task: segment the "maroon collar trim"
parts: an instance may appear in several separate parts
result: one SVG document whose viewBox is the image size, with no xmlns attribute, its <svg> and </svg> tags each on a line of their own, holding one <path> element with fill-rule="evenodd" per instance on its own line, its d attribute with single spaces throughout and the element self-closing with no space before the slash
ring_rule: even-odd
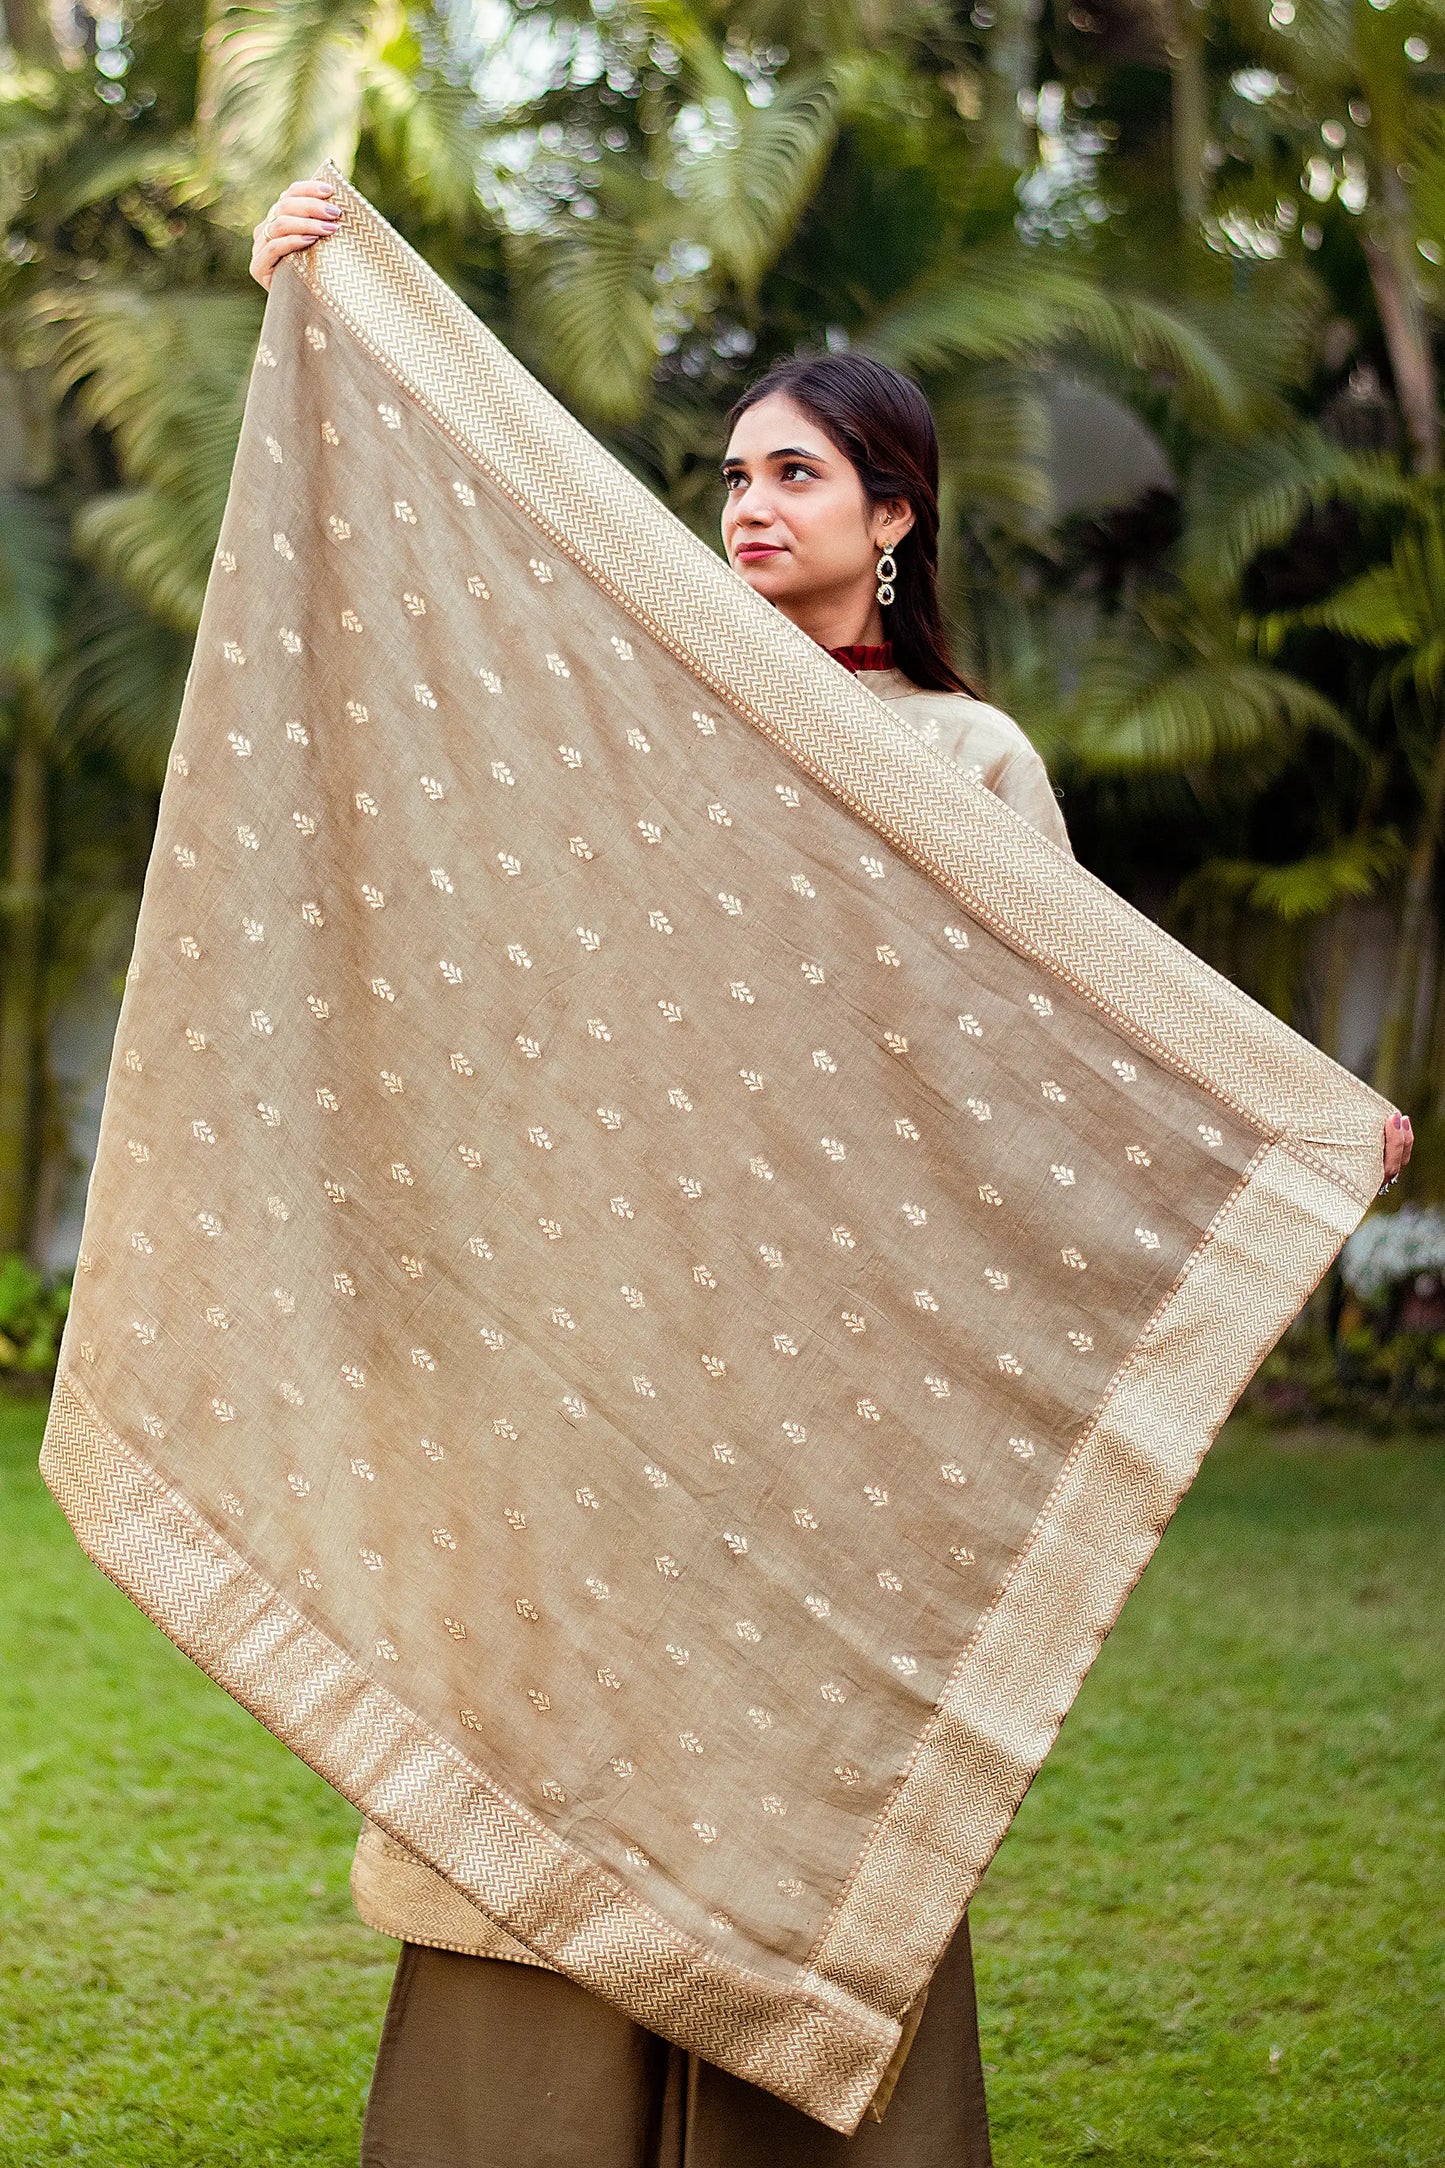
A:
<svg viewBox="0 0 1445 2168">
<path fill-rule="evenodd" d="M 893 668 L 893 650 L 890 642 L 875 646 L 853 645 L 828 650 L 833 659 L 853 675 L 863 671 L 883 671 Z"/>
</svg>

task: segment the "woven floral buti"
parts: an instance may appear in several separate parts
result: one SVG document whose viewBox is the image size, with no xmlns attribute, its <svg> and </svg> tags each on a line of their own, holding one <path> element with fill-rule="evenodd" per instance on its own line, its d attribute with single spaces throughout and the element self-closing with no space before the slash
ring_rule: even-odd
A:
<svg viewBox="0 0 1445 2168">
<path fill-rule="evenodd" d="M 1359 1218 L 1376 1183 L 1383 1103 L 1188 956 L 956 771 L 739 582 L 576 426 L 344 186 L 342 233 L 276 279 L 162 814 L 117 1049 L 44 1469 L 87 1549 L 168 1634 L 391 1835 L 544 1960 L 670 2037 L 844 2130 L 858 2122 L 924 1985 L 1100 1643 L 1229 1405 Z"/>
</svg>

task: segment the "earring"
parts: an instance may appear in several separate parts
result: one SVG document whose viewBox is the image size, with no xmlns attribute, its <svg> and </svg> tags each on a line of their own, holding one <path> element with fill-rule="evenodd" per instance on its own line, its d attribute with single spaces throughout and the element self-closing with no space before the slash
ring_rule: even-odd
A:
<svg viewBox="0 0 1445 2168">
<path fill-rule="evenodd" d="M 886 547 L 880 555 L 877 566 L 878 582 L 876 592 L 876 598 L 879 605 L 885 608 L 893 604 L 896 598 L 895 584 L 897 577 L 897 566 L 892 547 Z"/>
</svg>

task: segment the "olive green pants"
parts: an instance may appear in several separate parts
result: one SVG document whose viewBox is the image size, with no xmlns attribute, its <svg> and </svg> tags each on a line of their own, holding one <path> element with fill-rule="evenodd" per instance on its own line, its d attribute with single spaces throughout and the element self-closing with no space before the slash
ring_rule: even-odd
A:
<svg viewBox="0 0 1445 2168">
<path fill-rule="evenodd" d="M 937 1972 L 914 2041 L 885 2116 L 847 2140 L 769 2095 L 644 2031 L 558 1974 L 407 1944 L 403 1948 L 384 2024 L 365 2122 L 361 2168 L 988 2168 L 991 2160 L 969 1936 L 965 1920 Z"/>
</svg>

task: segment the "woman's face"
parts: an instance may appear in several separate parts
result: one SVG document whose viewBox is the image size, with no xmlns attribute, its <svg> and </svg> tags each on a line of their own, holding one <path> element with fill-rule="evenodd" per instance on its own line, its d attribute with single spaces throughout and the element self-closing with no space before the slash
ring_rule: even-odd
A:
<svg viewBox="0 0 1445 2168">
<path fill-rule="evenodd" d="M 722 470 L 727 497 L 722 516 L 722 535 L 730 563 L 756 591 L 791 615 L 793 610 L 872 605 L 881 548 L 897 543 L 913 524 L 912 510 L 902 502 L 870 507 L 856 469 L 813 419 L 788 397 L 775 393 L 744 412 L 730 439 Z"/>
</svg>

